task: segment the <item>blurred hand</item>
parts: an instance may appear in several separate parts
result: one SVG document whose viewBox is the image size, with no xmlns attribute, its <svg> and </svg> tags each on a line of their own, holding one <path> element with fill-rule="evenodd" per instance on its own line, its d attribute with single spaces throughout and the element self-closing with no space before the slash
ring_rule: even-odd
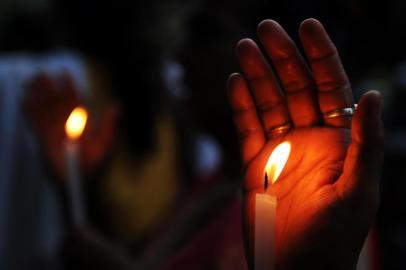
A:
<svg viewBox="0 0 406 270">
<path fill-rule="evenodd" d="M 359 253 L 375 215 L 379 199 L 379 180 L 383 157 L 383 129 L 380 117 L 380 94 L 372 90 L 363 96 L 352 119 L 341 117 L 323 119 L 323 114 L 336 109 L 354 106 L 350 84 L 342 65 L 337 51 L 320 22 L 309 18 L 301 24 L 299 31 L 301 40 L 308 63 L 304 59 L 295 44 L 280 25 L 274 21 L 266 20 L 258 26 L 258 36 L 271 62 L 270 64 L 253 40 L 243 39 L 237 44 L 237 55 L 244 75 L 232 74 L 229 79 L 229 97 L 241 146 L 241 152 L 244 165 L 244 186 L 245 194 L 244 213 L 246 245 L 249 264 L 253 268 L 255 194 L 263 191 L 264 169 L 270 153 L 281 141 L 289 141 L 291 145 L 290 157 L 278 180 L 266 191 L 278 198 L 276 230 L 276 256 L 277 269 L 355 269 Z M 274 137 L 272 129 L 290 121 L 293 126 L 284 136 Z"/>
<path fill-rule="evenodd" d="M 65 172 L 64 151 L 64 145 L 66 140 L 65 127 L 65 123 L 72 110 L 81 103 L 78 97 L 73 80 L 69 74 L 64 73 L 57 80 L 45 74 L 39 75 L 30 83 L 27 96 L 24 102 L 25 113 L 33 126 L 43 147 L 45 155 L 54 171 L 59 178 L 64 179 Z M 95 122 L 91 114 L 83 134 L 80 139 L 81 147 L 81 163 L 82 167 L 86 173 L 92 173 L 95 168 L 100 164 L 112 144 L 118 113 L 116 105 L 112 105 L 106 109 L 99 120 Z"/>
<path fill-rule="evenodd" d="M 138 269 L 127 252 L 122 249 L 96 232 L 89 229 L 84 229 L 82 230 L 73 232 L 65 243 L 62 254 L 63 258 L 64 269 L 85 270 L 91 269 L 104 270 L 134 270 Z"/>
</svg>

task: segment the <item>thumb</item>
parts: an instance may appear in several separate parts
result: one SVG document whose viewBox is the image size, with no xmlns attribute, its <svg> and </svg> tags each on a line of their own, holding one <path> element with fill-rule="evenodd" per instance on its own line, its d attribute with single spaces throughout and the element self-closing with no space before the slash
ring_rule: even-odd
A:
<svg viewBox="0 0 406 270">
<path fill-rule="evenodd" d="M 358 198 L 367 198 L 369 203 L 371 199 L 377 204 L 379 200 L 379 182 L 383 160 L 383 135 L 384 131 L 382 122 L 380 118 L 381 112 L 381 94 L 376 91 L 370 91 L 362 96 L 352 121 L 352 142 L 349 147 L 344 165 L 343 173 L 337 183 L 340 192 L 345 199 Z"/>
</svg>

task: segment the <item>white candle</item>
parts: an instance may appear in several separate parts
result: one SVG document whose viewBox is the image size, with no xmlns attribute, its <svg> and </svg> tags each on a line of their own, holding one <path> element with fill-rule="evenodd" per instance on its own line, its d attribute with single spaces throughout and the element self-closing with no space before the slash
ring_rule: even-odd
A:
<svg viewBox="0 0 406 270">
<path fill-rule="evenodd" d="M 65 160 L 67 181 L 72 222 L 75 227 L 80 227 L 86 225 L 87 221 L 83 198 L 82 184 L 80 170 L 80 155 L 79 139 L 85 127 L 87 119 L 87 113 L 85 109 L 81 107 L 78 107 L 73 110 L 68 119 L 65 126 L 66 136 L 67 134 L 67 140 L 65 144 Z"/>
<path fill-rule="evenodd" d="M 268 178 L 271 184 L 277 180 L 283 169 L 288 159 L 290 152 L 290 142 L 283 142 L 277 146 L 271 154 L 265 167 L 264 188 L 264 193 L 257 193 L 255 197 L 255 223 L 254 264 L 255 270 L 271 270 L 275 269 L 275 259 L 276 247 L 275 243 L 276 237 L 276 221 L 277 197 L 267 194 L 268 184 Z"/>
<path fill-rule="evenodd" d="M 256 270 L 270 270 L 275 269 L 275 225 L 276 213 L 277 201 L 276 197 L 269 195 L 265 193 L 258 193 L 255 197 L 255 260 L 254 262 Z"/>
<path fill-rule="evenodd" d="M 70 207 L 72 221 L 75 227 L 79 227 L 86 224 L 86 217 L 84 208 L 82 187 L 79 164 L 79 157 L 78 152 L 79 148 L 77 143 L 74 141 L 67 141 L 65 148 L 65 158 L 66 162 L 68 187 Z"/>
</svg>

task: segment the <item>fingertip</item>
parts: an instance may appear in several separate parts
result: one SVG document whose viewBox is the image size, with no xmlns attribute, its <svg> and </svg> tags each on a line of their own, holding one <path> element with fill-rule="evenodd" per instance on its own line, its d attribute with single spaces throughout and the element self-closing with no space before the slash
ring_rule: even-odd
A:
<svg viewBox="0 0 406 270">
<path fill-rule="evenodd" d="M 326 57 L 329 55 L 334 56 L 336 53 L 338 56 L 337 50 L 335 46 L 323 25 L 322 26 L 321 22 L 313 18 L 311 18 L 302 22 L 302 23 L 299 29 L 299 35 L 305 52 L 311 63 L 311 59 L 316 59 Z M 340 61 L 336 61 L 336 67 L 342 66 Z"/>
<path fill-rule="evenodd" d="M 246 80 L 245 79 L 241 74 L 237 73 L 234 73 L 229 76 L 228 83 L 228 95 L 229 101 L 232 107 L 240 107 L 242 103 L 243 104 L 250 103 L 252 102 L 250 98 L 249 92 Z"/>
<path fill-rule="evenodd" d="M 263 76 L 269 72 L 269 67 L 259 47 L 256 42 L 248 38 L 246 38 L 239 41 L 236 47 L 237 58 L 239 62 L 241 68 L 244 74 L 248 78 L 252 78 L 259 77 Z"/>
<path fill-rule="evenodd" d="M 309 18 L 308 18 L 304 20 L 303 20 L 302 24 L 312 23 L 313 24 L 321 24 L 321 23 L 318 19 L 311 17 Z"/>
<path fill-rule="evenodd" d="M 237 72 L 233 72 L 235 73 L 231 73 L 228 79 L 228 81 L 234 80 L 239 77 L 241 76 L 241 74 Z"/>
<path fill-rule="evenodd" d="M 370 90 L 366 92 L 366 94 L 365 92 L 363 96 L 374 96 L 374 98 L 380 99 L 381 97 L 381 93 L 379 91 L 375 90 Z"/>
<path fill-rule="evenodd" d="M 318 35 L 321 33 L 326 32 L 324 27 L 320 21 L 314 18 L 308 18 L 301 23 L 299 29 L 299 34 L 302 39 L 306 36 L 313 36 Z"/>
<path fill-rule="evenodd" d="M 366 110 L 368 114 L 375 114 L 379 117 L 380 117 L 382 98 L 382 96 L 380 92 L 375 90 L 370 90 L 363 95 L 360 100 L 359 105 L 360 106 L 362 110 Z"/>
<path fill-rule="evenodd" d="M 259 35 L 264 34 L 271 32 L 272 32 L 273 29 L 277 28 L 281 28 L 281 26 L 277 21 L 269 19 L 267 19 L 262 21 L 258 24 L 257 31 L 257 32 Z"/>
<path fill-rule="evenodd" d="M 232 105 L 233 103 L 240 102 L 242 97 L 245 96 L 244 91 L 246 91 L 247 87 L 245 79 L 240 73 L 233 73 L 229 76 L 227 85 L 229 101 L 230 101 Z"/>
<path fill-rule="evenodd" d="M 256 47 L 256 43 L 251 39 L 249 38 L 245 38 L 238 41 L 238 43 L 236 45 L 236 51 L 237 55 L 240 55 L 242 53 L 247 52 L 245 51 L 252 49 L 250 48 Z"/>
<path fill-rule="evenodd" d="M 368 94 L 372 94 L 376 95 L 381 96 L 381 93 L 377 90 L 371 90 L 365 93 Z"/>
<path fill-rule="evenodd" d="M 232 96 L 234 91 L 236 91 L 233 89 L 236 89 L 236 85 L 238 82 L 241 75 L 238 73 L 233 73 L 228 77 L 227 84 L 227 91 L 230 101 L 231 101 Z"/>
<path fill-rule="evenodd" d="M 369 95 L 373 96 L 373 97 L 375 101 L 376 110 L 379 116 L 380 116 L 382 107 L 382 99 L 383 101 L 382 95 L 379 91 L 375 90 L 370 90 L 372 91 L 369 91 L 365 94 Z"/>
<path fill-rule="evenodd" d="M 241 78 L 243 76 L 239 73 L 236 72 L 231 74 L 230 75 L 228 78 L 227 82 L 227 86 L 229 89 L 233 87 L 237 81 L 238 82 Z"/>
<path fill-rule="evenodd" d="M 303 31 L 310 30 L 321 27 L 323 27 L 322 23 L 318 20 L 314 18 L 308 18 L 304 20 L 300 23 L 299 29 Z"/>
<path fill-rule="evenodd" d="M 352 130 L 353 140 L 359 143 L 363 144 L 372 141 L 377 145 L 382 145 L 384 135 L 383 124 L 381 120 L 381 111 L 382 95 L 377 91 L 373 90 L 369 91 L 362 96 L 358 105 L 353 119 Z"/>
</svg>

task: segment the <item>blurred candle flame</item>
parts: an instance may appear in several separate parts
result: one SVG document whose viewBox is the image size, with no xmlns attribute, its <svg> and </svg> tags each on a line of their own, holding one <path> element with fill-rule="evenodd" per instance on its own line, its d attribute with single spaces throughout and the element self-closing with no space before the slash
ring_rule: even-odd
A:
<svg viewBox="0 0 406 270">
<path fill-rule="evenodd" d="M 292 145 L 288 142 L 282 142 L 275 148 L 271 154 L 265 167 L 265 188 L 266 190 L 268 184 L 267 182 L 269 178 L 270 183 L 274 183 L 277 180 L 281 173 L 287 161 L 290 154 L 291 146 Z"/>
<path fill-rule="evenodd" d="M 84 107 L 78 106 L 72 111 L 67 120 L 65 126 L 65 131 L 68 138 L 72 140 L 76 140 L 80 137 L 83 132 L 84 128 L 85 128 L 88 116 L 87 112 Z"/>
</svg>

